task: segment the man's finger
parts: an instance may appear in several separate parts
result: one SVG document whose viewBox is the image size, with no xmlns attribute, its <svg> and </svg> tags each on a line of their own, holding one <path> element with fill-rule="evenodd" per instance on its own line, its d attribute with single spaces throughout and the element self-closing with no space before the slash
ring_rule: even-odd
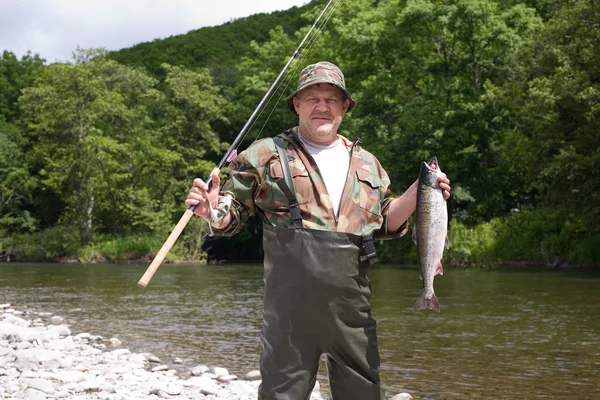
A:
<svg viewBox="0 0 600 400">
<path fill-rule="evenodd" d="M 220 170 L 217 168 L 216 168 L 211 172 L 212 184 L 212 188 L 219 190 L 220 184 L 220 179 L 219 174 Z"/>
</svg>

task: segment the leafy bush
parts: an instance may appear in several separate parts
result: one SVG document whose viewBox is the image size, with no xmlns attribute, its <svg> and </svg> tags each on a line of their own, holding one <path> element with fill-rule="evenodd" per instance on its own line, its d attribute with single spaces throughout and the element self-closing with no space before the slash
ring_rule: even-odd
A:
<svg viewBox="0 0 600 400">
<path fill-rule="evenodd" d="M 85 263 L 125 262 L 130 261 L 149 261 L 158 251 L 162 245 L 162 241 L 159 237 L 145 236 L 131 236 L 122 238 L 118 237 L 106 236 L 85 247 L 78 250 L 78 258 L 80 262 Z"/>
<path fill-rule="evenodd" d="M 22 261 L 48 261 L 71 256 L 76 254 L 79 244 L 79 235 L 76 227 L 66 226 L 59 226 L 30 234 L 15 235 L 4 247 L 9 248 L 15 260 Z"/>
<path fill-rule="evenodd" d="M 470 227 L 454 219 L 455 220 L 451 220 L 448 235 L 450 244 L 449 249 L 446 249 L 444 255 L 445 264 L 453 266 L 489 266 L 495 263 L 491 250 L 494 244 L 495 238 L 493 223 L 487 222 Z"/>
</svg>

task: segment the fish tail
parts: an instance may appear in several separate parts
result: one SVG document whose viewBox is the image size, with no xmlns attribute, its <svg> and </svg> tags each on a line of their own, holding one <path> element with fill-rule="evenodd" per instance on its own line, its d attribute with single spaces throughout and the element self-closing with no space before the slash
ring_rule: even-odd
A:
<svg viewBox="0 0 600 400">
<path fill-rule="evenodd" d="M 424 288 L 421 292 L 420 296 L 414 306 L 414 311 L 418 311 L 426 309 L 430 309 L 437 312 L 440 312 L 440 304 L 434 292 L 431 297 L 432 298 L 428 299 L 424 296 L 426 292 Z"/>
</svg>

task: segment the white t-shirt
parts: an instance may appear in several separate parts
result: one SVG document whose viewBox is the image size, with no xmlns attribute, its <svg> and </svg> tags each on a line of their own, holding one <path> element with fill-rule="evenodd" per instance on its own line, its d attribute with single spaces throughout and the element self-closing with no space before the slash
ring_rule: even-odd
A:
<svg viewBox="0 0 600 400">
<path fill-rule="evenodd" d="M 339 138 L 333 143 L 329 145 L 319 145 L 308 141 L 298 131 L 300 140 L 308 152 L 316 162 L 332 202 L 334 213 L 337 217 L 339 207 L 344 188 L 346 182 L 350 159 L 350 155 L 349 150 L 341 138 Z"/>
</svg>

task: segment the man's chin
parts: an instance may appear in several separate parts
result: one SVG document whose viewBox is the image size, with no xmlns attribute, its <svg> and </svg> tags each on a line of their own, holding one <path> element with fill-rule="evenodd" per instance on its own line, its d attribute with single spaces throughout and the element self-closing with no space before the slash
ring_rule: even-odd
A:
<svg viewBox="0 0 600 400">
<path fill-rule="evenodd" d="M 329 136 L 333 134 L 334 132 L 334 127 L 331 125 L 323 125 L 316 129 L 316 133 L 320 136 Z"/>
</svg>

